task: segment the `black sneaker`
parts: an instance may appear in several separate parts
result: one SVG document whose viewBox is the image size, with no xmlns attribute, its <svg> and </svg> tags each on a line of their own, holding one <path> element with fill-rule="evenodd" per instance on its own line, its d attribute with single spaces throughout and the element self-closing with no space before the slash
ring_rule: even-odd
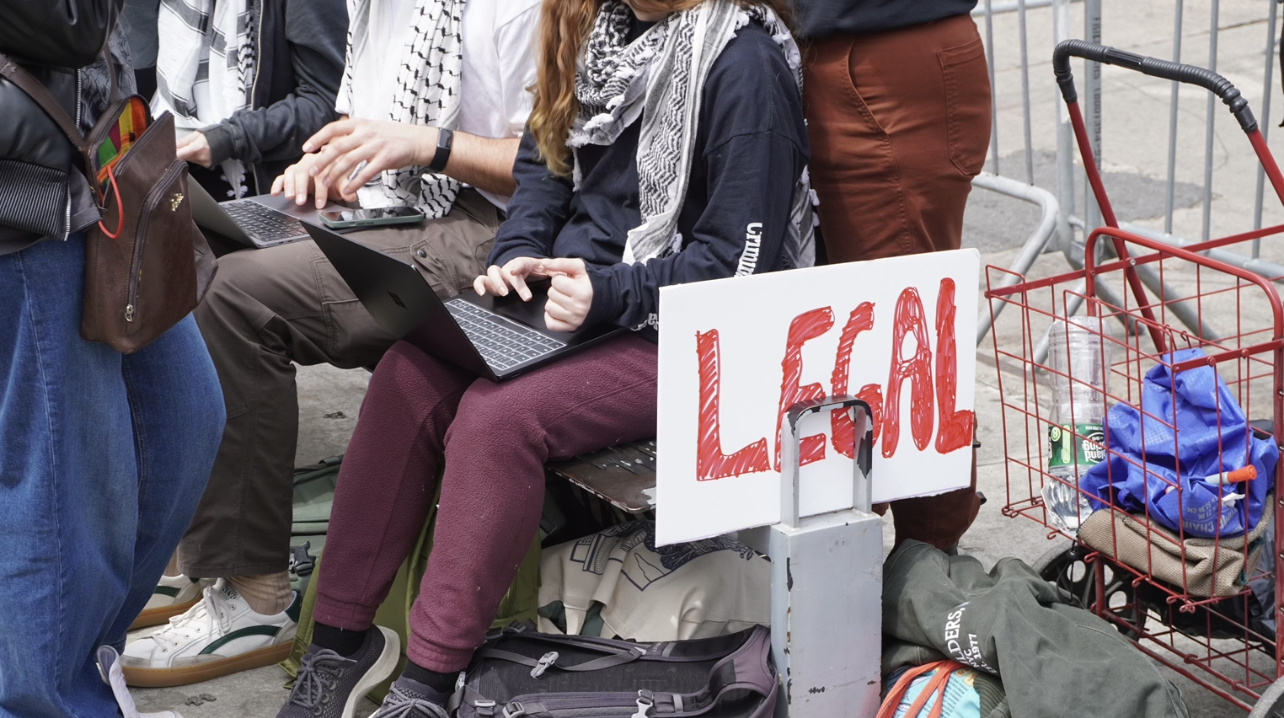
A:
<svg viewBox="0 0 1284 718">
<path fill-rule="evenodd" d="M 277 718 L 353 718 L 357 705 L 372 689 L 393 674 L 399 658 L 400 642 L 396 633 L 384 627 L 373 627 L 367 631 L 362 647 L 352 656 L 345 658 L 334 651 L 311 645 L 303 656 L 294 687 L 286 704 L 277 714 Z"/>
<path fill-rule="evenodd" d="M 439 692 L 423 684 L 403 676 L 394 683 L 380 708 L 369 718 L 450 718 L 445 707 L 450 695 Z"/>
</svg>

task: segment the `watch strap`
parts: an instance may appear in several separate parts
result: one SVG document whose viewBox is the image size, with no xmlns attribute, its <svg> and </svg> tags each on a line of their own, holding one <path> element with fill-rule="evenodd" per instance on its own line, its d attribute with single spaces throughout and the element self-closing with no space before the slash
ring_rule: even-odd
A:
<svg viewBox="0 0 1284 718">
<path fill-rule="evenodd" d="M 438 140 L 435 154 L 432 161 L 428 166 L 428 171 L 432 173 L 441 173 L 445 168 L 448 162 L 450 156 L 453 143 L 453 131 L 449 129 L 441 128 L 438 131 Z"/>
</svg>

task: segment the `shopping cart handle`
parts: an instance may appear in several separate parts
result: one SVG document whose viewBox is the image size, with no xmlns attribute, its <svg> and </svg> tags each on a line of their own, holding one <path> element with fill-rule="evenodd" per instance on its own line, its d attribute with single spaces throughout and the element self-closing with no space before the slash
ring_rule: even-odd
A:
<svg viewBox="0 0 1284 718">
<path fill-rule="evenodd" d="M 1076 57 L 1126 68 L 1148 75 L 1203 87 L 1221 98 L 1247 134 L 1257 129 L 1257 123 L 1246 100 L 1232 83 L 1222 76 L 1208 69 L 1145 56 L 1082 40 L 1067 40 L 1058 44 L 1054 51 L 1053 68 L 1066 103 L 1077 103 L 1077 96 L 1070 65 L 1070 57 Z"/>
</svg>

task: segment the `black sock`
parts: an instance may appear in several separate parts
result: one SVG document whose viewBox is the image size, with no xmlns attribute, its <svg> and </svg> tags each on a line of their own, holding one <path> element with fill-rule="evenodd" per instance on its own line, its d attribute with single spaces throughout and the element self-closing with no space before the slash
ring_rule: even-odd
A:
<svg viewBox="0 0 1284 718">
<path fill-rule="evenodd" d="M 344 657 L 349 657 L 357 653 L 363 645 L 367 631 L 347 630 L 316 622 L 313 629 L 312 643 L 324 649 L 329 649 Z"/>
<path fill-rule="evenodd" d="M 439 693 L 449 694 L 453 691 L 459 672 L 445 673 L 429 670 L 409 661 L 408 662 L 401 676 L 424 685 Z"/>
</svg>

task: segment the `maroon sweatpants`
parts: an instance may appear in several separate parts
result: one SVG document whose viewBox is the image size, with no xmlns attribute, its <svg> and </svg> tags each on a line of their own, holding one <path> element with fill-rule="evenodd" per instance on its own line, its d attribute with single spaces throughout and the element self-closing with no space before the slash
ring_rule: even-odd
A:
<svg viewBox="0 0 1284 718">
<path fill-rule="evenodd" d="M 543 503 L 545 462 L 652 436 L 656 427 L 657 347 L 632 335 L 609 341 L 500 385 L 475 377 L 400 341 L 383 356 L 373 376 L 340 474 L 313 616 L 321 623 L 349 630 L 367 629 L 422 529 L 436 488 L 434 481 L 444 456 L 445 463 L 432 552 L 410 619 L 409 659 L 425 668 L 446 673 L 463 669 L 483 638 L 535 535 Z"/>
</svg>

